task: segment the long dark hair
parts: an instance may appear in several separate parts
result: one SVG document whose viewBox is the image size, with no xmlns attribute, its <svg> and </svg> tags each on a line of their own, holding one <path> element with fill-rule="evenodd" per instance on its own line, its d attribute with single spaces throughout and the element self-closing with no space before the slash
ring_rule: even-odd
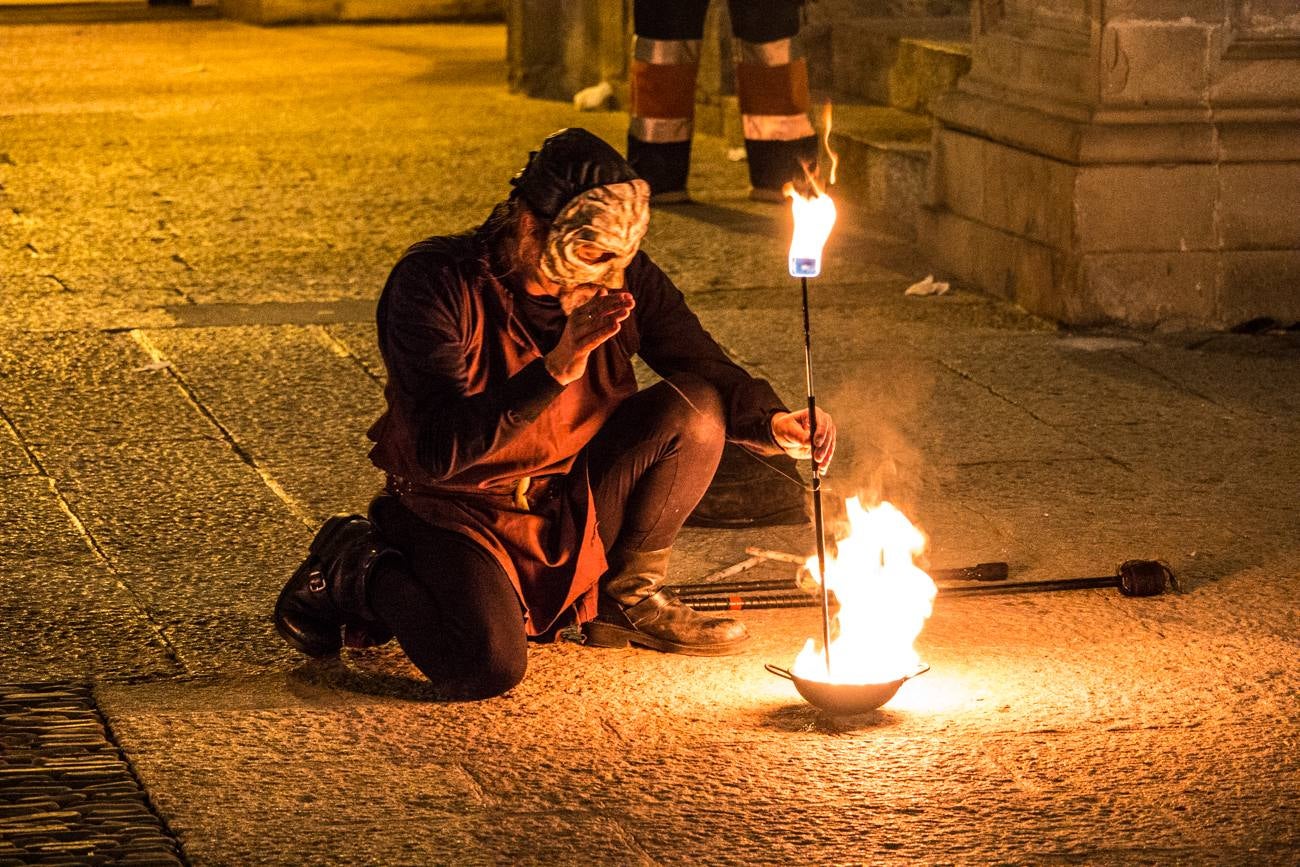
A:
<svg viewBox="0 0 1300 867">
<path fill-rule="evenodd" d="M 540 216 L 513 190 L 508 198 L 496 204 L 478 230 L 484 240 L 494 274 L 499 279 L 503 279 L 515 273 L 520 265 L 518 254 L 521 221 L 526 213 L 531 216 L 540 228 L 549 222 Z"/>
</svg>

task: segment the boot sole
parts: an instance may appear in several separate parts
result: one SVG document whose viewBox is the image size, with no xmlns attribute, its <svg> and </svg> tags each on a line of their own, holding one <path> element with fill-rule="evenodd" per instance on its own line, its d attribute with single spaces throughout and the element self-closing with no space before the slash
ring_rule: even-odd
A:
<svg viewBox="0 0 1300 867">
<path fill-rule="evenodd" d="M 283 614 L 286 598 L 304 570 L 311 569 L 314 560 L 328 545 L 342 528 L 362 516 L 353 514 L 332 516 L 325 521 L 309 546 L 309 555 L 298 568 L 282 590 L 277 600 L 274 611 L 274 624 L 279 635 L 297 651 L 307 656 L 319 659 L 338 655 L 343 645 L 342 630 L 336 640 L 314 640 L 289 624 Z"/>
<path fill-rule="evenodd" d="M 607 648 L 622 648 L 637 646 L 662 652 L 696 656 L 726 656 L 740 652 L 751 641 L 749 636 L 731 642 L 708 645 L 687 645 L 655 637 L 639 631 L 600 621 L 590 621 L 583 627 L 587 646 Z"/>
<path fill-rule="evenodd" d="M 277 615 L 274 622 L 278 634 L 291 646 L 296 650 L 306 656 L 317 659 L 327 658 L 338 655 L 342 647 L 341 640 L 339 649 L 327 648 L 305 642 L 296 631 L 290 627 Z"/>
<path fill-rule="evenodd" d="M 307 656 L 319 659 L 337 655 L 342 648 L 342 638 L 340 633 L 337 647 L 330 643 L 323 644 L 308 640 L 301 632 L 290 625 L 284 617 L 285 600 L 290 594 L 290 589 L 303 571 L 310 568 L 314 557 L 313 552 L 298 568 L 279 594 L 274 610 L 273 621 L 278 634 L 297 651 Z"/>
</svg>

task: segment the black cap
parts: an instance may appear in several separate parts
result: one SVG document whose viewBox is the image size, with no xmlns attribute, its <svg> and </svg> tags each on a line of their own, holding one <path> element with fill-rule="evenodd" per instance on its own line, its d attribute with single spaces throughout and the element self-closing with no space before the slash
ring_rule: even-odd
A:
<svg viewBox="0 0 1300 867">
<path fill-rule="evenodd" d="M 634 180 L 639 177 L 620 153 L 605 141 L 582 128 L 566 128 L 553 133 L 545 139 L 539 150 L 531 152 L 527 165 L 517 173 L 510 183 L 515 188 L 511 195 L 521 197 L 536 213 L 546 219 L 553 219 L 575 196 L 592 188 Z"/>
</svg>

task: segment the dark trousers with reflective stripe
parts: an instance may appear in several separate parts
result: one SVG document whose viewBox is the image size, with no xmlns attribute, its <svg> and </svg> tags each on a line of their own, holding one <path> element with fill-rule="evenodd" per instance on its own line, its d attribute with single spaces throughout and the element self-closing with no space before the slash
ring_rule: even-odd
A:
<svg viewBox="0 0 1300 867">
<path fill-rule="evenodd" d="M 809 98 L 806 64 L 793 43 L 799 29 L 799 0 L 728 0 L 732 31 L 739 43 L 736 55 L 736 78 L 752 186 L 765 191 L 779 191 L 785 182 L 803 178 L 803 165 L 814 166 L 817 158 L 817 141 L 807 117 Z M 634 0 L 634 28 L 636 36 L 631 77 L 631 123 L 628 139 L 628 159 L 636 171 L 650 183 L 653 193 L 662 194 L 686 189 L 693 125 L 695 83 L 708 0 Z"/>
</svg>

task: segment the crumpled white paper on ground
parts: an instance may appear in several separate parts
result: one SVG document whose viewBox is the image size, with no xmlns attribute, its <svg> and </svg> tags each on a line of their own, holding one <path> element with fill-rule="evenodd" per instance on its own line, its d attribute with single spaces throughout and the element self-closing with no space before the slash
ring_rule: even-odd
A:
<svg viewBox="0 0 1300 867">
<path fill-rule="evenodd" d="M 932 274 L 922 280 L 913 284 L 906 289 L 904 294 L 910 296 L 920 296 L 941 295 L 949 292 L 950 284 L 947 282 L 936 281 Z"/>
<path fill-rule="evenodd" d="M 608 81 L 602 81 L 598 84 L 579 90 L 573 97 L 574 108 L 579 111 L 592 111 L 605 109 L 613 95 L 613 89 Z"/>
</svg>

